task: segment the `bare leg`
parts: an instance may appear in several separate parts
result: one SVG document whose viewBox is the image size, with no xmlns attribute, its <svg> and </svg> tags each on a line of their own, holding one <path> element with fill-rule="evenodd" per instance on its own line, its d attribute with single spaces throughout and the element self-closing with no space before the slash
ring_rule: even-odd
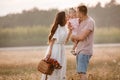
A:
<svg viewBox="0 0 120 80">
<path fill-rule="evenodd" d="M 76 46 L 77 48 L 77 43 L 74 43 L 73 49 L 71 49 L 75 51 Z"/>
<path fill-rule="evenodd" d="M 74 56 L 75 54 L 76 56 L 75 49 L 77 45 L 75 42 L 71 52 Z"/>
<path fill-rule="evenodd" d="M 79 41 L 75 41 L 74 44 L 74 45 L 71 52 L 74 56 L 75 55 L 77 54 L 75 50 Z"/>
</svg>

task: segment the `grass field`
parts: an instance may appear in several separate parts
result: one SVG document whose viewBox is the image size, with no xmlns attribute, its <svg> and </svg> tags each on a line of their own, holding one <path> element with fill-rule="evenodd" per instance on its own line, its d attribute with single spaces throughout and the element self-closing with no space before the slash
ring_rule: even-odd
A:
<svg viewBox="0 0 120 80">
<path fill-rule="evenodd" d="M 36 49 L 30 49 L 24 50 L 26 49 L 20 50 L 0 50 L 0 80 L 40 80 L 41 74 L 41 73 L 37 71 L 37 65 L 40 60 L 41 59 L 45 56 L 44 55 L 46 48 L 38 48 Z M 107 46 L 109 47 L 95 47 L 94 50 L 94 54 L 90 61 L 89 67 L 88 70 L 88 75 L 91 74 L 92 74 L 93 77 L 92 80 L 120 80 L 120 47 L 111 47 Z M 67 78 L 76 72 L 75 67 L 76 69 L 75 60 L 75 56 L 74 56 L 70 54 L 70 49 L 72 48 L 67 48 L 66 52 L 67 58 Z"/>
<path fill-rule="evenodd" d="M 0 28 L 0 47 L 15 46 L 35 46 L 46 45 L 49 32 L 50 28 L 51 27 L 41 26 L 36 26 L 30 27 L 24 26 L 26 27 L 22 27 L 8 28 Z M 119 38 L 120 32 L 120 28 L 110 27 L 109 28 L 107 27 L 102 28 L 104 27 L 100 28 L 95 28 L 95 38 L 94 42 L 97 43 L 120 43 L 120 36 Z"/>
<path fill-rule="evenodd" d="M 0 47 L 15 46 L 32 46 L 36 45 L 34 46 L 41 45 L 46 45 L 49 31 L 49 28 L 44 26 L 36 26 L 30 27 L 24 26 L 26 27 L 22 27 L 8 28 L 1 28 L 0 31 Z"/>
</svg>

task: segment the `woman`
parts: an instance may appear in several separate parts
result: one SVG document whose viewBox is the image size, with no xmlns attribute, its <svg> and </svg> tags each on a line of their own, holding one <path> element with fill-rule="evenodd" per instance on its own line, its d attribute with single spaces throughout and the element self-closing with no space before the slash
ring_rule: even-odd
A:
<svg viewBox="0 0 120 80">
<path fill-rule="evenodd" d="M 61 69 L 55 69 L 52 75 L 48 76 L 47 79 L 48 80 L 66 80 L 66 62 L 65 49 L 64 44 L 66 40 L 67 36 L 67 30 L 65 26 L 66 22 L 66 18 L 65 13 L 64 11 L 57 13 L 56 17 L 51 30 L 49 37 L 49 46 L 47 50 L 46 56 L 45 57 L 46 59 L 51 58 L 52 58 L 58 61 L 62 67 Z M 43 73 L 41 80 L 45 80 L 45 76 L 46 77 Z"/>
</svg>

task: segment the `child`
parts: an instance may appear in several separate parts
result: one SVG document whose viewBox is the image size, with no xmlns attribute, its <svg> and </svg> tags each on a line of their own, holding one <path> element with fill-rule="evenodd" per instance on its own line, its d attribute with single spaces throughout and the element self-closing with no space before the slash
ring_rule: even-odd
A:
<svg viewBox="0 0 120 80">
<path fill-rule="evenodd" d="M 69 16 L 68 23 L 70 23 L 72 27 L 69 28 L 73 31 L 71 32 L 69 32 L 67 39 L 68 40 L 71 34 L 73 35 L 77 35 L 78 30 L 77 32 L 79 24 L 79 20 L 76 16 L 76 10 L 72 8 L 70 8 L 68 12 L 68 18 Z M 76 55 L 75 48 L 77 47 L 78 41 L 74 41 L 74 45 L 71 52 L 73 55 Z"/>
</svg>

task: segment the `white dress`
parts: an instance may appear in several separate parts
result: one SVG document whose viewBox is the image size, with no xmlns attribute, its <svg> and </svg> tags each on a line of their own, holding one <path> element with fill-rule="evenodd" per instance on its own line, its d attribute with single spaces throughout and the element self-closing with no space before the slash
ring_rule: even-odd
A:
<svg viewBox="0 0 120 80">
<path fill-rule="evenodd" d="M 57 70 L 56 68 L 53 73 L 53 74 L 49 76 L 48 74 L 48 79 L 46 80 L 66 80 L 66 61 L 65 48 L 64 43 L 67 37 L 67 30 L 65 26 L 62 26 L 62 28 L 59 24 L 58 27 L 54 35 L 53 34 L 53 38 L 56 38 L 56 40 L 53 45 L 51 58 L 55 59 L 59 62 L 62 67 L 62 68 Z M 42 74 L 42 76 L 41 80 L 45 80 L 46 75 Z M 49 46 L 46 53 L 47 56 L 49 50 Z"/>
</svg>

